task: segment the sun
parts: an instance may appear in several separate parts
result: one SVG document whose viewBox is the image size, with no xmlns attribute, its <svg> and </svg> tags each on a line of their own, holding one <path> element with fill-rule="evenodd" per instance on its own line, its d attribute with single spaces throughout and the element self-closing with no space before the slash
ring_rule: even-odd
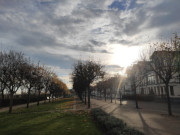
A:
<svg viewBox="0 0 180 135">
<path fill-rule="evenodd" d="M 137 46 L 130 47 L 119 45 L 115 45 L 113 49 L 113 53 L 111 63 L 117 65 L 121 66 L 122 67 L 126 68 L 132 64 L 132 63 L 138 59 L 138 55 L 139 49 Z"/>
</svg>

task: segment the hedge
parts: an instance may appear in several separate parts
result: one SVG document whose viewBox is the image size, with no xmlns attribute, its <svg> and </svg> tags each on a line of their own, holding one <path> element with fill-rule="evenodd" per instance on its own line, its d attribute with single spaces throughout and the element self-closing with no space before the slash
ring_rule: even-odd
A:
<svg viewBox="0 0 180 135">
<path fill-rule="evenodd" d="M 15 105 L 26 104 L 27 102 L 27 95 L 23 95 L 20 97 L 15 95 L 13 99 L 13 105 Z M 0 97 L 0 107 L 5 107 L 9 106 L 10 99 L 9 98 L 5 98 L 2 103 L 2 99 Z M 31 95 L 30 98 L 30 102 L 36 102 L 38 98 L 37 96 L 33 95 Z M 39 100 L 40 101 L 45 100 L 45 96 L 44 95 L 40 95 Z"/>
<path fill-rule="evenodd" d="M 144 134 L 132 128 L 128 127 L 126 123 L 123 121 L 115 117 L 110 115 L 102 110 L 98 108 L 96 108 L 91 110 L 91 115 L 99 127 L 108 135 L 144 135 Z"/>
</svg>

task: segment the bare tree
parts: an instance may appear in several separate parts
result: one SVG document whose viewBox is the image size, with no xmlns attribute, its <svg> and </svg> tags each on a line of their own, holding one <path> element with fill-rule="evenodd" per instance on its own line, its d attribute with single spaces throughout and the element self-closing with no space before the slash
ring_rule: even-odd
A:
<svg viewBox="0 0 180 135">
<path fill-rule="evenodd" d="M 7 71 L 5 59 L 5 55 L 4 52 L 1 51 L 0 54 L 0 84 L 1 98 L 1 105 L 3 105 L 4 101 L 4 92 L 6 87 L 6 83 L 7 83 L 5 79 L 5 76 L 4 75 Z"/>
<path fill-rule="evenodd" d="M 147 57 L 144 54 L 144 60 L 148 61 L 147 60 L 149 59 L 149 65 L 152 71 L 162 80 L 165 85 L 165 90 L 167 98 L 168 110 L 168 114 L 171 115 L 172 115 L 171 105 L 171 101 L 169 93 L 169 84 L 172 79 L 176 77 L 177 77 L 179 68 L 178 66 L 179 62 L 179 52 L 178 48 L 180 41 L 180 40 L 175 33 L 175 37 L 169 41 L 163 42 L 158 42 L 153 44 L 149 49 L 149 58 Z"/>
<path fill-rule="evenodd" d="M 136 104 L 136 108 L 138 109 L 139 108 L 137 96 L 137 86 L 138 88 L 146 76 L 149 71 L 149 65 L 148 67 L 149 62 L 145 61 L 140 61 L 138 62 L 136 63 L 138 64 L 135 64 L 131 67 L 128 68 L 126 72 L 127 72 L 127 75 L 130 80 L 131 84 L 131 89 L 133 90 Z"/>
<path fill-rule="evenodd" d="M 38 93 L 37 104 L 38 105 L 39 105 L 40 95 L 42 90 L 45 90 L 45 97 L 53 80 L 51 79 L 53 79 L 51 75 L 56 75 L 50 71 L 51 70 L 46 69 L 42 66 L 36 65 L 32 63 L 31 63 L 30 59 L 25 58 L 23 53 L 13 51 L 5 52 L 0 51 L 0 90 L 2 97 L 2 102 L 0 103 L 3 103 L 4 97 L 4 92 L 6 89 L 10 97 L 9 113 L 13 112 L 12 111 L 13 103 L 13 99 L 14 95 L 18 90 L 27 88 L 28 92 L 27 93 L 27 108 L 29 107 L 30 97 L 30 95 L 33 89 L 35 90 L 34 92 L 36 95 L 36 89 Z M 68 89 L 65 83 L 63 83 L 59 78 L 55 83 L 56 87 L 53 92 L 56 96 L 68 94 Z"/>
<path fill-rule="evenodd" d="M 44 74 L 45 72 L 43 67 L 41 65 L 40 67 L 38 63 L 38 66 L 36 68 L 36 74 L 37 78 L 36 76 L 36 81 L 35 85 L 38 92 L 37 101 L 37 106 L 39 106 L 39 104 L 41 92 L 43 89 L 44 87 L 45 89 L 44 78 Z"/>
<path fill-rule="evenodd" d="M 12 111 L 13 101 L 13 96 L 22 85 L 23 83 L 23 78 L 24 74 L 23 73 L 23 66 L 26 61 L 24 57 L 23 53 L 18 53 L 13 51 L 9 51 L 9 53 L 4 53 L 3 71 L 3 75 L 2 79 L 3 79 L 5 83 L 4 83 L 10 95 L 10 100 L 9 113 L 13 112 Z"/>
<path fill-rule="evenodd" d="M 105 72 L 103 71 L 102 70 L 103 66 L 91 60 L 89 60 L 85 62 L 84 63 L 80 61 L 76 64 L 74 66 L 74 70 L 72 74 L 73 85 L 76 86 L 74 85 L 78 86 L 75 84 L 78 79 L 80 81 L 78 81 L 81 85 L 82 83 L 85 87 L 84 91 L 85 90 L 87 89 L 88 93 L 88 108 L 90 108 L 90 95 L 91 93 L 90 88 L 90 84 L 92 84 L 95 80 L 101 78 L 99 77 L 103 77 Z"/>
<path fill-rule="evenodd" d="M 45 68 L 44 71 L 44 77 L 43 75 L 44 79 L 45 89 L 44 87 L 45 91 L 45 99 L 47 99 L 47 92 L 49 91 L 50 85 L 52 81 L 53 77 L 53 72 L 49 69 Z M 50 98 L 50 97 L 49 96 L 49 98 Z M 45 101 L 46 103 L 46 100 Z"/>
<path fill-rule="evenodd" d="M 102 93 L 104 89 L 104 81 L 98 81 L 100 82 L 96 83 L 96 88 L 97 92 L 99 92 L 100 99 L 101 99 Z"/>
<path fill-rule="evenodd" d="M 54 99 L 54 96 L 56 98 L 61 96 L 65 97 L 65 94 L 69 94 L 69 91 L 67 85 L 59 79 L 57 75 L 53 74 L 52 75 L 52 79 L 49 86 L 50 97 L 51 95 Z M 50 99 L 49 100 L 50 102 Z"/>
<path fill-rule="evenodd" d="M 75 64 L 74 65 L 74 71 L 72 73 L 72 77 L 73 87 L 75 91 L 81 100 L 83 101 L 83 97 L 84 95 L 84 99 L 86 105 L 86 88 L 87 86 L 85 78 L 84 80 L 85 76 L 84 71 L 84 66 L 83 62 L 79 61 Z"/>
<path fill-rule="evenodd" d="M 180 84 L 180 39 L 177 34 L 176 32 L 174 35 L 174 37 L 175 38 L 171 39 L 171 41 L 174 47 L 174 49 L 176 52 L 175 61 L 176 65 L 177 69 L 176 67 L 177 71 L 177 79 Z"/>
<path fill-rule="evenodd" d="M 36 81 L 37 79 L 36 80 L 37 75 L 36 74 L 36 70 L 35 65 L 30 63 L 30 61 L 28 61 L 28 62 L 24 67 L 25 76 L 24 74 L 25 78 L 23 79 L 25 80 L 24 85 L 28 90 L 27 95 L 27 108 L 29 108 L 30 98 L 31 92 L 33 88 L 35 88 Z"/>
</svg>

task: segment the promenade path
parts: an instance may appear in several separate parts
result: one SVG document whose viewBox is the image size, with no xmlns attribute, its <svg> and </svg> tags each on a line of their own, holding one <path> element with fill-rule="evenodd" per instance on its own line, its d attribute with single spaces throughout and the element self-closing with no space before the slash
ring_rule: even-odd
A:
<svg viewBox="0 0 180 135">
<path fill-rule="evenodd" d="M 99 107 L 108 113 L 112 115 L 125 121 L 128 125 L 137 129 L 145 133 L 145 135 L 180 135 L 180 105 L 176 104 L 177 105 L 172 105 L 172 111 L 174 116 L 171 116 L 171 117 L 167 115 L 167 104 L 163 103 L 147 102 L 139 102 L 139 107 L 142 109 L 136 109 L 135 106 L 135 102 L 133 101 L 123 101 L 122 104 L 124 105 L 120 105 L 118 101 L 111 103 L 110 104 L 110 100 L 106 101 L 102 100 L 93 99 L 91 100 L 92 108 L 94 108 Z"/>
</svg>

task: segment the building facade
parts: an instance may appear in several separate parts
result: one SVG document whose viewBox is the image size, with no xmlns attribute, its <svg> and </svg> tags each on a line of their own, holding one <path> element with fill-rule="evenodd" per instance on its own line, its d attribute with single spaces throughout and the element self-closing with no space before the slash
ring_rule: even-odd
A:
<svg viewBox="0 0 180 135">
<path fill-rule="evenodd" d="M 128 94 L 132 93 L 133 95 L 135 92 L 135 88 L 136 90 L 136 94 L 141 95 L 152 95 L 162 97 L 166 97 L 165 84 L 154 71 L 152 71 L 150 67 L 148 62 L 143 62 L 141 61 L 131 67 L 129 72 L 127 73 L 127 77 L 126 81 L 125 86 L 121 86 L 127 88 L 123 91 L 129 91 L 131 88 L 131 92 L 127 93 Z M 169 89 L 168 87 L 170 97 L 173 98 L 180 98 L 180 75 L 179 77 L 178 73 L 175 73 L 169 83 Z M 146 70 L 142 69 L 145 68 L 146 68 Z M 134 80 L 133 82 L 133 78 L 134 76 Z M 132 74 L 133 71 L 133 76 Z"/>
</svg>

